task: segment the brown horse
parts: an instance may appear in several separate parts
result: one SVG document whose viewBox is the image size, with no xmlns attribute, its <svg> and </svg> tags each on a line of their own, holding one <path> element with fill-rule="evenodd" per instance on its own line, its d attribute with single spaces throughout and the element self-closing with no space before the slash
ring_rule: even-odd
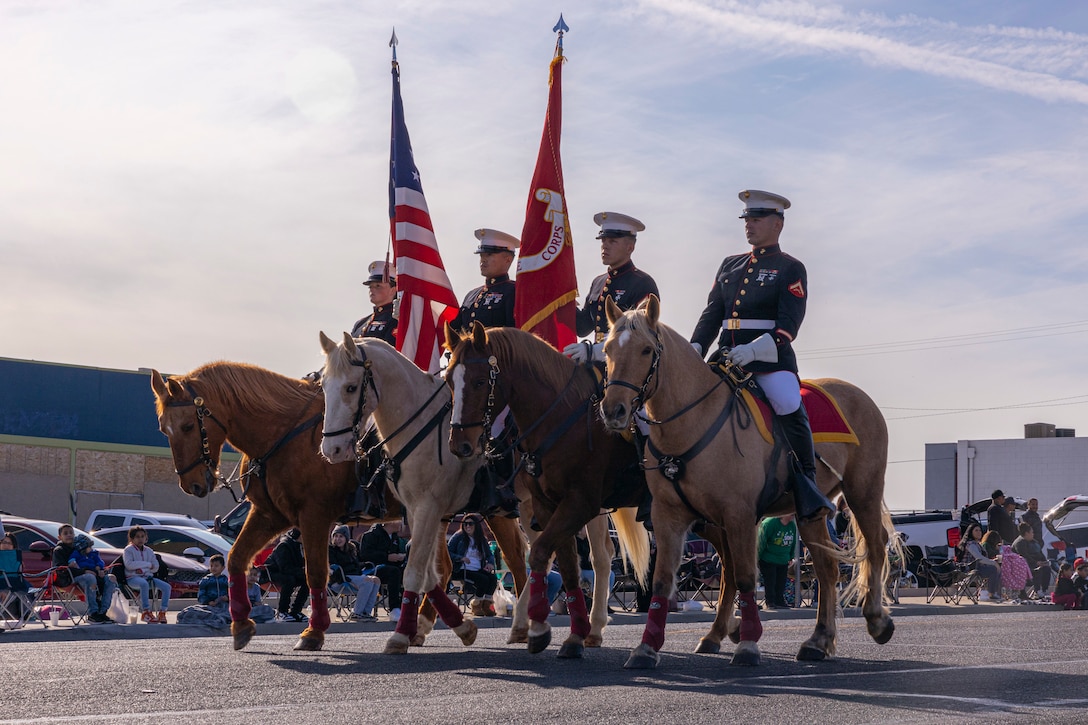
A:
<svg viewBox="0 0 1088 725">
<path fill-rule="evenodd" d="M 449 448 L 462 459 L 480 454 L 483 434 L 507 404 L 520 432 L 521 465 L 529 475 L 528 488 L 542 533 L 530 549 L 529 652 L 542 652 L 551 641 L 545 580 L 554 553 L 562 577 L 572 630 L 557 654 L 562 658 L 581 658 L 590 628 L 582 592 L 574 537 L 578 530 L 600 514 L 602 507 L 637 505 L 645 491 L 639 474 L 634 446 L 607 432 L 597 420 L 593 406 L 600 388 L 592 369 L 574 363 L 538 337 L 514 328 L 484 328 L 478 321 L 464 338 L 446 326 L 446 338 L 452 352 L 445 379 L 453 391 L 454 405 Z M 649 543 L 646 531 L 634 521 L 634 508 L 619 508 L 613 515 L 622 548 L 631 560 L 637 577 L 642 580 L 648 565 Z M 625 488 L 619 484 L 622 480 L 632 484 Z"/>
<path fill-rule="evenodd" d="M 331 525 L 341 517 L 358 483 L 354 463 L 330 464 L 319 456 L 324 398 L 321 386 L 315 382 L 289 378 L 256 366 L 240 363 L 218 362 L 202 366 L 184 376 L 165 379 L 154 370 L 151 377 L 161 431 L 168 437 L 181 489 L 200 498 L 207 495 L 221 482 L 218 467 L 222 445 L 227 441 L 244 454 L 245 494 L 253 506 L 229 555 L 227 564 L 234 649 L 244 648 L 256 632 L 247 595 L 245 575 L 255 555 L 277 535 L 294 525 L 302 534 L 312 614 L 294 649 L 320 650 L 330 621 L 326 596 L 328 576 L 328 539 Z M 512 556 L 525 556 L 524 539 L 515 521 L 504 519 L 489 521 L 504 550 L 513 550 Z M 428 602 L 421 613 L 420 633 L 412 644 L 421 644 L 435 621 L 435 611 Z M 387 521 L 399 521 L 403 513 L 402 503 L 387 491 Z M 444 583 L 453 569 L 444 547 L 435 556 Z"/>
<path fill-rule="evenodd" d="M 626 314 L 610 303 L 606 311 L 612 328 L 604 346 L 609 381 L 599 408 L 606 426 L 615 431 L 626 430 L 642 402 L 651 423 L 649 450 L 660 451 L 662 458 L 646 461 L 647 477 L 653 497 L 652 512 L 658 547 L 651 609 L 641 644 L 633 650 L 625 668 L 655 668 L 663 641 L 668 598 L 674 590 L 684 534 L 699 519 L 720 527 L 728 546 L 723 555 L 723 588 L 714 629 L 699 648 L 710 652 L 728 630 L 733 637 L 732 594 L 739 589 L 739 642 L 732 661 L 736 664 L 759 664 L 760 654 L 756 643 L 763 632 L 755 599 L 756 529 L 760 516 L 759 503 L 767 469 L 775 465 L 777 480 L 785 480 L 785 460 L 773 461 L 772 450 L 751 420 L 742 417 L 740 400 L 732 386 L 725 385 L 684 338 L 659 321 L 659 301 L 653 296 Z M 841 490 L 853 512 L 855 550 L 850 558 L 858 564 L 858 574 L 845 598 L 860 600 L 870 636 L 881 645 L 891 638 L 895 627 L 882 599 L 888 568 L 886 548 L 893 529 L 883 498 L 888 439 L 886 424 L 876 405 L 861 389 L 836 379 L 814 381 L 835 398 L 860 443 L 823 443 L 816 446 L 821 462 L 817 484 L 829 496 Z M 814 632 L 798 651 L 798 660 L 820 660 L 835 653 L 838 563 L 845 558 L 833 550 L 825 521 L 800 522 L 800 532 L 812 552 L 815 572 L 820 583 L 817 621 Z M 786 495 L 771 503 L 766 515 L 781 515 L 793 512 L 792 496 Z"/>
</svg>

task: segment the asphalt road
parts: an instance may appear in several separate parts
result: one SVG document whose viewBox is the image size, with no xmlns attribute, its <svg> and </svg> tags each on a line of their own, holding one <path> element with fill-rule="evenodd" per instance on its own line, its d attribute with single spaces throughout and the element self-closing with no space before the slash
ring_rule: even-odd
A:
<svg viewBox="0 0 1088 725">
<path fill-rule="evenodd" d="M 475 646 L 464 648 L 448 630 L 438 629 L 425 646 L 401 657 L 380 655 L 389 627 L 333 632 L 321 653 L 294 653 L 294 633 L 259 635 L 243 652 L 234 652 L 227 636 L 177 636 L 178 630 L 148 639 L 102 634 L 96 638 L 60 641 L 0 635 L 0 662 L 4 663 L 0 722 L 146 722 L 339 724 L 362 722 L 483 723 L 539 722 L 606 723 L 835 723 L 1088 722 L 1088 612 L 1060 612 L 1048 607 L 1006 607 L 929 614 L 898 616 L 895 637 L 883 647 L 870 641 L 859 618 L 840 620 L 838 657 L 820 664 L 795 662 L 796 648 L 811 631 L 811 618 L 767 616 L 761 645 L 765 664 L 752 668 L 730 667 L 727 655 L 696 655 L 691 652 L 708 625 L 703 621 L 670 622 L 661 665 L 657 670 L 633 672 L 621 669 L 629 649 L 641 639 L 641 624 L 614 624 L 606 630 L 605 648 L 589 650 L 582 661 L 560 661 L 554 656 L 561 629 L 547 652 L 530 656 L 522 646 L 506 645 L 504 628 L 481 629 Z"/>
</svg>

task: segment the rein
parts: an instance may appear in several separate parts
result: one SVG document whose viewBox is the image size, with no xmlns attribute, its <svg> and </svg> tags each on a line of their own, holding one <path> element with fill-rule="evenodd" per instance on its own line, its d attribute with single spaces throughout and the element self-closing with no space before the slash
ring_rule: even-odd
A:
<svg viewBox="0 0 1088 725">
<path fill-rule="evenodd" d="M 549 407 L 522 433 L 502 451 L 493 450 L 490 431 L 495 405 L 495 390 L 500 372 L 495 355 L 485 358 L 468 358 L 460 364 L 479 363 L 486 362 L 489 366 L 489 390 L 483 421 L 471 423 L 451 424 L 452 428 L 462 430 L 474 427 L 478 425 L 484 427 L 480 437 L 487 437 L 484 454 L 490 458 L 502 457 L 508 451 L 516 449 L 522 451 L 520 461 L 510 479 L 523 469 L 534 478 L 541 476 L 540 458 L 546 455 L 564 434 L 598 402 L 598 397 L 595 393 L 573 409 L 561 423 L 550 431 L 538 447 L 530 451 L 526 451 L 520 447 L 543 423 L 558 407 L 574 384 L 582 366 L 576 366 L 564 387 L 557 395 Z M 592 452 L 591 422 L 587 415 L 587 440 Z"/>
<path fill-rule="evenodd" d="M 380 405 L 380 394 L 375 384 L 371 360 L 367 358 L 365 348 L 361 345 L 357 345 L 361 360 L 350 359 L 350 363 L 354 366 L 363 368 L 363 377 L 360 383 L 358 399 L 351 427 L 333 431 L 322 431 L 323 437 L 333 437 L 350 433 L 354 437 L 352 442 L 357 462 L 365 459 L 374 451 L 385 447 L 422 415 L 442 390 L 446 388 L 444 383 L 440 384 L 425 402 L 394 431 L 369 449 L 365 451 L 360 450 L 363 439 L 359 429 L 366 403 L 367 389 L 373 390 L 377 406 Z M 388 474 L 395 488 L 399 477 L 400 465 L 441 422 L 444 417 L 452 408 L 452 396 L 437 411 L 415 435 L 393 456 L 383 455 L 382 462 L 372 474 L 371 481 L 381 474 Z M 440 439 L 438 449 L 438 463 L 442 466 L 442 447 Z"/>
</svg>

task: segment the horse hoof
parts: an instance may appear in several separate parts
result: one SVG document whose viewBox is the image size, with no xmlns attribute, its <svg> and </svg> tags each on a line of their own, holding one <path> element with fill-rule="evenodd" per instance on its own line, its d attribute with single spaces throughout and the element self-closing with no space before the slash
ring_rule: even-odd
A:
<svg viewBox="0 0 1088 725">
<path fill-rule="evenodd" d="M 585 639 L 584 646 L 588 648 L 600 648 L 603 644 L 603 636 L 601 635 L 590 634 Z"/>
<path fill-rule="evenodd" d="M 660 657 L 659 653 L 646 643 L 641 643 L 633 649 L 628 659 L 624 665 L 624 669 L 656 669 L 659 663 Z"/>
<path fill-rule="evenodd" d="M 562 659 L 581 659 L 584 655 L 584 645 L 577 643 L 569 641 L 563 643 L 558 652 L 557 658 Z"/>
<path fill-rule="evenodd" d="M 395 654 L 407 654 L 410 644 L 410 639 L 405 635 L 394 631 L 392 636 L 388 639 L 382 654 L 392 655 Z"/>
<path fill-rule="evenodd" d="M 293 648 L 296 651 L 320 651 L 323 646 L 324 638 L 322 637 L 300 636 Z"/>
<path fill-rule="evenodd" d="M 551 639 L 551 630 L 549 627 L 543 634 L 537 635 L 529 635 L 527 639 L 528 645 L 528 651 L 532 654 L 536 654 L 542 652 L 550 645 Z"/>
<path fill-rule="evenodd" d="M 240 650 L 246 647 L 255 635 L 256 631 L 255 623 L 251 620 L 247 620 L 243 622 L 233 622 L 231 626 L 233 638 L 233 647 L 235 651 Z"/>
<path fill-rule="evenodd" d="M 465 619 L 462 624 L 452 629 L 465 646 L 470 646 L 475 642 L 478 632 L 478 627 L 472 619 Z"/>
<path fill-rule="evenodd" d="M 742 641 L 735 650 L 730 664 L 740 666 L 757 666 L 761 664 L 761 654 L 755 642 L 749 641 Z"/>
<path fill-rule="evenodd" d="M 826 659 L 826 653 L 821 649 L 812 645 L 804 644 L 799 650 L 796 657 L 796 661 L 810 661 L 808 662 L 822 661 Z"/>
<path fill-rule="evenodd" d="M 528 627 L 517 627 L 511 629 L 508 637 L 507 644 L 513 644 L 528 643 Z"/>
<path fill-rule="evenodd" d="M 705 638 L 701 638 L 694 652 L 704 654 L 719 654 L 721 647 L 719 642 L 715 642 L 704 637 Z"/>
<path fill-rule="evenodd" d="M 887 622 L 887 626 L 880 632 L 874 635 L 873 636 L 874 641 L 879 644 L 884 644 L 891 640 L 895 630 L 894 622 L 890 617 Z"/>
</svg>

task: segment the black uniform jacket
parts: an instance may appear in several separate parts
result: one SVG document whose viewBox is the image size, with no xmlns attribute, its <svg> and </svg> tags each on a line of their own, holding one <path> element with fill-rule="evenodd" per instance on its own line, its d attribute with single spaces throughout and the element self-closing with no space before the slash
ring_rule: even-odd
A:
<svg viewBox="0 0 1088 725">
<path fill-rule="evenodd" d="M 595 278 L 592 283 L 584 304 L 577 312 L 576 321 L 577 334 L 581 337 L 593 333 L 593 342 L 602 342 L 609 332 L 609 325 L 605 312 L 605 299 L 610 296 L 622 312 L 634 308 L 645 298 L 651 294 L 660 296 L 656 283 L 650 275 L 636 268 L 632 262 L 629 261 L 623 265 Z"/>
<path fill-rule="evenodd" d="M 471 291 L 466 296 L 457 315 L 450 324 L 452 328 L 462 333 L 468 332 L 474 320 L 478 320 L 486 327 L 515 327 L 514 313 L 515 297 L 515 281 L 511 280 L 507 274 L 488 279 L 486 284 Z"/>
<path fill-rule="evenodd" d="M 372 314 L 359 320 L 352 329 L 351 336 L 356 338 L 361 337 L 379 338 L 394 346 L 396 345 L 396 338 L 397 320 L 392 317 L 392 304 L 375 307 Z"/>
<path fill-rule="evenodd" d="M 749 372 L 798 371 L 797 361 L 791 343 L 795 339 L 805 314 L 808 290 L 806 269 L 800 261 L 782 252 L 778 244 L 744 254 L 727 257 L 718 270 L 704 310 L 690 339 L 701 345 L 704 352 L 708 352 L 715 336 L 719 335 L 719 347 L 728 348 L 751 342 L 767 332 L 777 343 L 778 359 L 776 363 L 754 362 L 745 367 Z M 730 320 L 766 320 L 766 329 L 725 329 Z"/>
</svg>

